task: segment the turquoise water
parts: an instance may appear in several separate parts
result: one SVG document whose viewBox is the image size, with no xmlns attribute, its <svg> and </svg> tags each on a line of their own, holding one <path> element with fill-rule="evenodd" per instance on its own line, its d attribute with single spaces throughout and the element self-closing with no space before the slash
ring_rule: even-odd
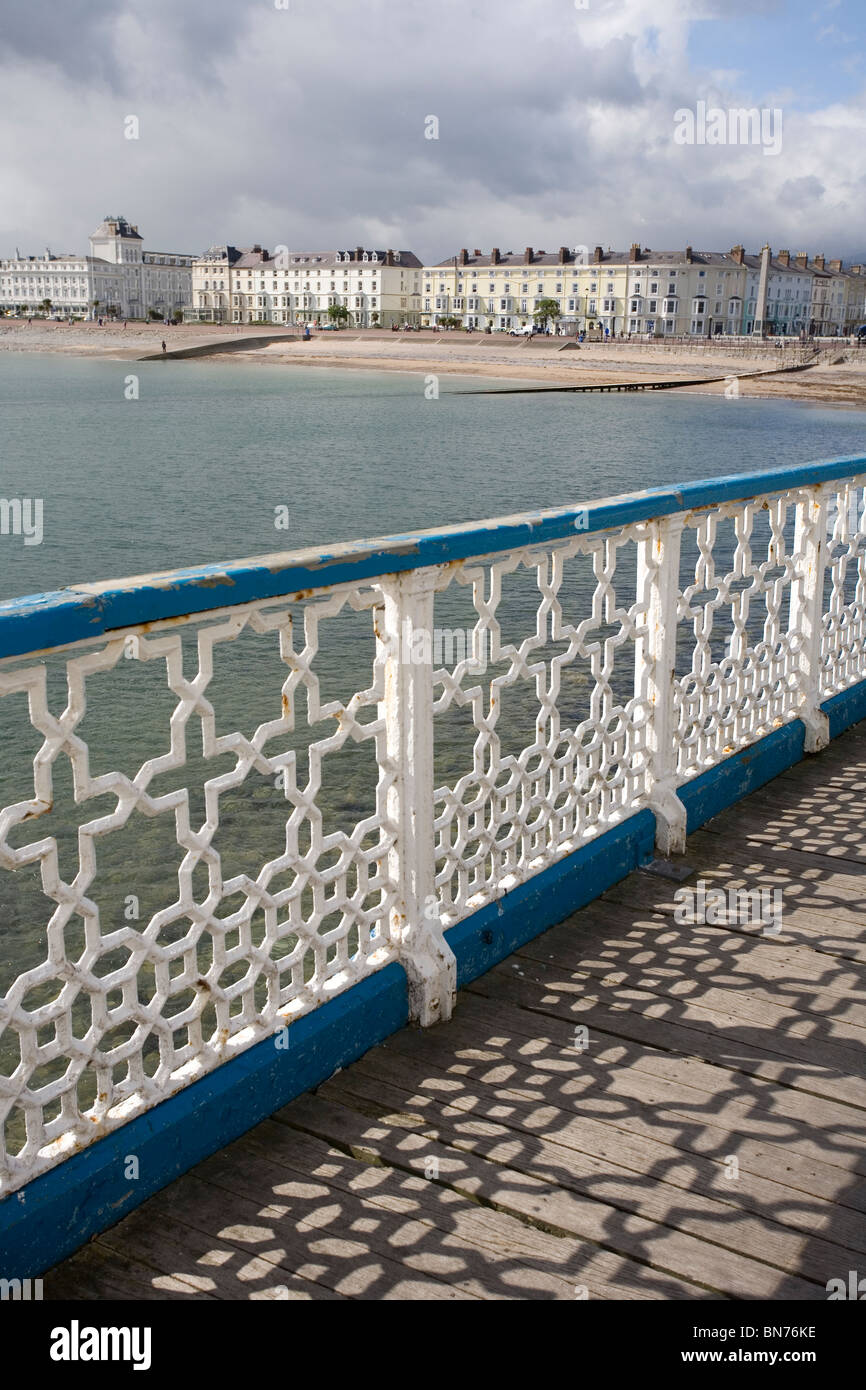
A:
<svg viewBox="0 0 866 1390">
<path fill-rule="evenodd" d="M 326 542 L 478 519 L 528 508 L 562 505 L 652 485 L 860 451 L 866 441 L 866 414 L 788 402 L 646 393 L 623 395 L 460 396 L 455 392 L 480 381 L 441 376 L 439 400 L 426 401 L 422 375 L 204 362 L 136 363 L 0 353 L 0 496 L 44 498 L 44 542 L 27 548 L 19 537 L 0 537 L 0 598 L 157 569 L 226 560 Z M 124 399 L 125 379 L 133 371 L 140 379 L 140 399 Z M 275 530 L 275 508 L 289 507 L 290 530 Z"/>
<path fill-rule="evenodd" d="M 423 376 L 223 363 L 136 363 L 0 354 L 0 496 L 44 499 L 44 543 L 27 547 L 19 536 L 0 536 L 0 598 L 101 579 L 555 506 L 660 484 L 865 451 L 866 414 L 787 402 L 660 394 L 609 396 L 460 396 L 475 380 L 441 376 L 439 400 L 426 400 Z M 88 710 L 79 731 L 89 744 L 91 777 L 116 769 L 132 777 L 145 760 L 167 751 L 169 719 L 176 700 L 167 687 L 164 662 L 120 661 L 114 670 L 87 679 Z M 129 893 L 139 898 L 141 925 L 177 900 L 180 859 L 172 815 L 134 816 L 124 828 L 96 841 L 98 875 L 88 894 L 99 911 L 102 934 L 128 924 L 123 908 Z M 249 633 L 218 648 L 208 697 L 215 707 L 217 736 L 239 730 L 250 738 L 260 723 L 278 718 L 285 670 L 273 637 Z M 269 777 L 256 772 L 221 798 L 217 839 L 223 877 L 256 873 L 284 850 L 288 802 Z M 51 910 L 35 867 L 0 873 L 0 996 L 19 972 L 44 960 Z M 350 829 L 374 809 L 376 767 L 369 741 L 325 758 L 319 803 L 325 830 Z M 68 759 L 54 763 L 54 809 L 9 835 L 16 848 L 51 835 L 57 842 L 62 877 L 69 882 L 78 871 L 78 827 L 116 808 L 112 794 L 75 803 Z M 323 700 L 343 700 L 369 683 L 373 651 L 369 615 L 348 615 L 328 624 L 318 665 Z M 22 694 L 0 700 L 0 807 L 33 796 L 32 761 L 42 739 L 30 727 Z M 205 820 L 203 783 L 235 767 L 232 753 L 205 760 L 195 719 L 191 722 L 185 767 L 154 778 L 152 796 L 188 786 L 192 827 Z M 436 786 L 449 785 L 472 766 L 473 725 L 467 709 L 437 719 Z M 499 722 L 504 752 L 516 753 L 533 740 L 537 707 L 533 680 L 506 689 Z M 510 578 L 500 611 L 504 640 L 520 640 L 534 629 L 534 574 Z M 309 730 L 303 690 L 296 703 L 296 731 L 270 741 L 266 752 L 295 752 L 299 786 L 307 781 L 310 742 L 333 732 L 333 720 Z M 559 705 L 564 728 L 586 717 L 592 683 L 585 661 L 565 669 Z M 588 563 L 574 561 L 561 597 L 569 618 L 583 618 L 593 585 Z M 468 628 L 475 621 L 468 590 L 454 586 L 437 603 L 437 623 Z M 627 642 L 617 657 L 611 684 L 624 699 L 631 693 L 633 651 Z M 50 709 L 59 715 L 67 699 L 61 661 L 48 663 Z M 84 924 L 76 917 L 63 934 L 70 959 L 84 951 Z M 17 1047 L 9 1030 L 0 1040 L 0 1072 L 14 1067 Z M 618 567 L 622 598 L 632 601 L 633 555 Z M 95 972 L 102 976 L 125 963 L 123 950 L 103 956 Z M 29 993 L 28 1008 L 51 1001 L 57 990 L 51 983 Z M 196 671 L 194 633 L 184 634 L 185 674 Z M 82 1104 L 92 1100 L 96 1080 L 89 1072 L 77 1083 Z M 189 924 L 178 921 L 159 937 L 164 945 L 179 941 Z M 194 874 L 194 897 L 202 903 L 208 891 L 201 865 Z M 90 1005 L 83 994 L 74 1011 L 77 1027 L 86 1027 Z M 273 526 L 277 507 L 290 509 L 289 531 Z M 127 377 L 138 375 L 140 399 L 125 400 Z M 9 1143 L 20 1144 L 20 1118 L 7 1121 Z M 146 1001 L 153 977 L 141 971 L 138 996 Z M 198 946 L 198 970 L 208 970 L 207 939 Z M 218 909 L 223 918 L 241 906 L 241 894 Z M 44 1083 L 63 1069 L 52 1062 L 38 1079 Z M 155 1042 L 146 1047 L 149 1068 L 156 1060 Z M 565 646 L 547 643 L 545 661 Z M 122 1029 L 103 1045 L 124 1041 Z M 170 1010 L 190 1002 L 180 994 Z"/>
</svg>

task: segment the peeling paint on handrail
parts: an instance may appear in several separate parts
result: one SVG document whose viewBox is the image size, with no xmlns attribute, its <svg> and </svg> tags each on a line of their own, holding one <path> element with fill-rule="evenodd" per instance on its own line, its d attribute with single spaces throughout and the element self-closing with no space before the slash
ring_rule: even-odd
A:
<svg viewBox="0 0 866 1390">
<path fill-rule="evenodd" d="M 854 456 L 717 477 L 594 500 L 586 500 L 566 508 L 533 511 L 421 531 L 270 554 L 229 562 L 140 575 L 123 579 L 73 585 L 60 590 L 0 602 L 0 660 L 62 646 L 129 626 L 320 589 L 341 583 L 358 583 L 370 578 L 565 539 L 578 530 L 590 533 L 746 498 L 829 482 L 866 472 L 866 456 Z"/>
</svg>

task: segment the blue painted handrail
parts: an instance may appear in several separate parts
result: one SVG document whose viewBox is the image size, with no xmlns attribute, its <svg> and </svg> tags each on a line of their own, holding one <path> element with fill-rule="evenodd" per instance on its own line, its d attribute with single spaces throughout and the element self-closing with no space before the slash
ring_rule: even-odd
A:
<svg viewBox="0 0 866 1390">
<path fill-rule="evenodd" d="M 0 658 L 24 655 L 103 635 L 109 631 L 317 589 L 341 583 L 358 583 L 375 577 L 564 539 L 576 532 L 589 533 L 685 511 L 837 480 L 866 472 L 866 456 L 854 456 L 719 477 L 596 500 L 566 508 L 526 512 L 484 521 L 338 544 L 323 550 L 315 548 L 270 554 L 228 563 L 178 569 L 99 583 L 88 583 L 0 603 Z"/>
</svg>

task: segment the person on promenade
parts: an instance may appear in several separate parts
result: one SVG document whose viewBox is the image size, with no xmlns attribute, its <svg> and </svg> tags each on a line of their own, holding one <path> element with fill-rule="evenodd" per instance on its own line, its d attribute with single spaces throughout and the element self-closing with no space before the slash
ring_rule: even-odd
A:
<svg viewBox="0 0 866 1390">
<path fill-rule="evenodd" d="M 164 339 L 161 344 L 163 354 L 164 352 L 165 354 L 167 350 L 167 346 L 165 340 Z"/>
</svg>

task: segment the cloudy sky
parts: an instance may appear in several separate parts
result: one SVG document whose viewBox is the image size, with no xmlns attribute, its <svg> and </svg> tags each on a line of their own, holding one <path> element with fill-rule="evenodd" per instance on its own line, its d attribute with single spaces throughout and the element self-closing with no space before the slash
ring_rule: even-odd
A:
<svg viewBox="0 0 866 1390">
<path fill-rule="evenodd" d="M 0 254 L 79 251 L 102 216 L 117 212 L 138 223 L 149 249 L 198 251 L 218 242 L 306 247 L 395 246 L 438 261 L 463 246 L 506 250 L 581 245 L 727 248 L 737 242 L 856 257 L 866 251 L 865 0 L 61 0 L 0 0 Z M 675 114 L 703 103 L 724 110 L 745 106 L 782 112 L 781 152 L 767 155 L 761 145 L 677 143 Z"/>
</svg>

